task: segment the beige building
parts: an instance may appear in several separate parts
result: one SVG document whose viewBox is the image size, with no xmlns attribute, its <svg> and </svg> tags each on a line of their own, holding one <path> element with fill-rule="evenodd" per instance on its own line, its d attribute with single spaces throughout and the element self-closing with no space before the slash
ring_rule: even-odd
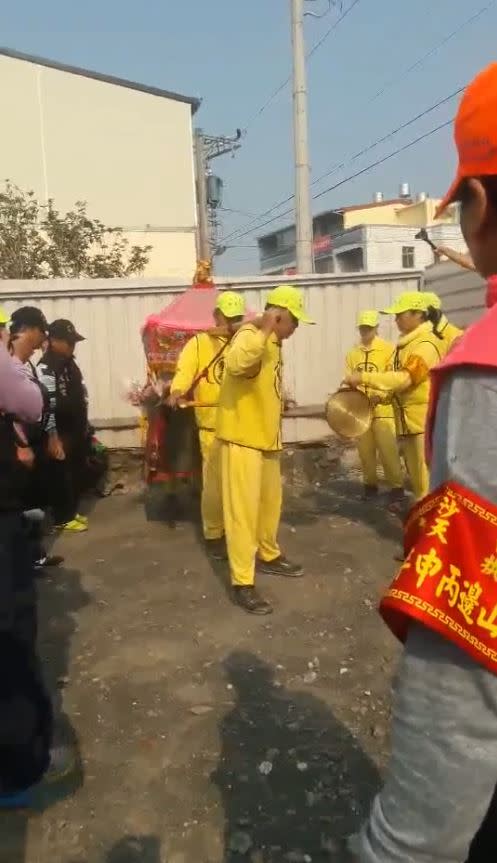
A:
<svg viewBox="0 0 497 863">
<path fill-rule="evenodd" d="M 76 201 L 87 201 L 89 214 L 110 226 L 123 228 L 131 244 L 154 246 L 145 275 L 191 281 L 196 263 L 196 210 L 193 156 L 192 116 L 200 105 L 197 99 L 0 48 L 0 115 L 4 120 L 0 140 L 1 177 L 9 179 L 24 190 L 33 190 L 41 203 L 52 197 L 59 210 L 65 211 L 73 207 Z"/>
</svg>

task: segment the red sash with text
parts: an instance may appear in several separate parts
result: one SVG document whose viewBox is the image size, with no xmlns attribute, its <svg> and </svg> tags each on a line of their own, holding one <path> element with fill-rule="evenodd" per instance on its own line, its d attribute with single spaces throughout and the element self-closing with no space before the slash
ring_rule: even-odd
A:
<svg viewBox="0 0 497 863">
<path fill-rule="evenodd" d="M 452 641 L 492 672 L 497 674 L 497 507 L 461 486 L 451 482 L 442 486 L 419 503 L 411 512 L 406 524 L 404 541 L 405 561 L 380 604 L 380 614 L 398 640 L 405 641 L 410 621 L 417 621 Z"/>
</svg>

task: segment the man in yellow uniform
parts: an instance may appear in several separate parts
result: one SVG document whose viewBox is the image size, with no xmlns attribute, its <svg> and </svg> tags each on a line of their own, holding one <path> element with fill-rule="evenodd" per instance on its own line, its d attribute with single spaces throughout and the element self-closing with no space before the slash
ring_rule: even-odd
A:
<svg viewBox="0 0 497 863">
<path fill-rule="evenodd" d="M 463 335 L 463 331 L 453 324 L 449 322 L 442 309 L 442 302 L 439 296 L 433 292 L 424 292 L 426 297 L 429 309 L 430 319 L 433 323 L 433 330 L 436 335 L 439 334 L 442 340 L 442 353 L 444 357 L 451 349 L 454 342 Z"/>
<path fill-rule="evenodd" d="M 370 428 L 358 441 L 358 451 L 362 468 L 364 483 L 364 499 L 373 499 L 378 493 L 377 454 L 378 452 L 386 481 L 390 489 L 391 502 L 395 503 L 403 500 L 404 496 L 402 469 L 396 435 L 393 407 L 388 397 L 384 400 L 375 392 L 366 387 L 360 387 L 374 404 L 373 421 Z M 364 311 L 359 314 L 358 323 L 360 342 L 346 355 L 346 374 L 358 372 L 384 372 L 395 351 L 394 345 L 378 336 L 379 315 L 377 311 Z"/>
<path fill-rule="evenodd" d="M 273 612 L 270 604 L 259 595 L 255 588 L 255 561 L 258 554 L 260 571 L 268 574 L 295 577 L 303 575 L 302 568 L 289 562 L 281 553 L 277 540 L 282 500 L 282 491 L 280 470 L 282 398 L 282 342 L 294 333 L 300 322 L 313 323 L 305 313 L 302 294 L 296 287 L 281 284 L 269 293 L 263 317 L 258 321 L 244 325 L 234 337 L 226 353 L 225 374 L 221 391 L 217 419 L 217 437 L 221 443 L 221 467 L 224 522 L 235 602 L 249 613 L 263 615 Z"/>
<path fill-rule="evenodd" d="M 223 514 L 222 505 L 219 447 L 215 440 L 217 406 L 224 369 L 226 349 L 236 326 L 242 322 L 245 312 L 245 301 L 243 295 L 228 291 L 219 295 L 214 312 L 214 321 L 217 326 L 226 330 L 226 335 L 217 335 L 206 332 L 197 334 L 188 341 L 178 359 L 176 371 L 172 381 L 168 405 L 173 408 L 186 396 L 212 407 L 199 407 L 195 409 L 203 466 L 203 482 L 201 504 L 203 532 L 209 554 L 216 559 L 225 559 Z"/>
<path fill-rule="evenodd" d="M 392 398 L 397 432 L 415 499 L 420 500 L 428 493 L 429 476 L 425 458 L 424 438 L 429 398 L 429 371 L 439 363 L 443 354 L 443 340 L 433 332 L 433 325 L 429 318 L 428 303 L 425 294 L 418 292 L 406 292 L 398 297 L 390 308 L 382 313 L 395 315 L 400 337 L 388 371 L 380 372 L 354 372 L 346 377 L 345 384 L 356 387 L 365 386 Z"/>
</svg>

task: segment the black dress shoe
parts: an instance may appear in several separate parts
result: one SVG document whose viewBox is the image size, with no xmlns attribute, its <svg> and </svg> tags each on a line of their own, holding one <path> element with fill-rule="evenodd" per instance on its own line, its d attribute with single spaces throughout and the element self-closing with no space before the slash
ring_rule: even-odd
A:
<svg viewBox="0 0 497 863">
<path fill-rule="evenodd" d="M 296 578 L 303 576 L 304 570 L 302 566 L 291 562 L 282 555 L 269 562 L 263 561 L 259 561 L 257 570 L 264 574 Z"/>
<path fill-rule="evenodd" d="M 262 616 L 271 614 L 273 610 L 271 605 L 259 595 L 254 586 L 235 586 L 233 589 L 234 602 L 246 611 L 251 614 Z"/>
<path fill-rule="evenodd" d="M 224 537 L 217 539 L 213 539 L 205 540 L 205 546 L 208 556 L 212 559 L 218 561 L 226 561 L 228 558 Z"/>
<path fill-rule="evenodd" d="M 373 500 L 378 496 L 379 492 L 378 486 L 374 485 L 365 485 L 363 491 L 363 500 Z"/>
<path fill-rule="evenodd" d="M 48 555 L 41 558 L 35 562 L 34 567 L 37 572 L 46 568 L 51 568 L 60 566 L 64 561 L 64 557 L 59 555 Z"/>
<path fill-rule="evenodd" d="M 388 496 L 388 504 L 393 505 L 400 504 L 404 504 L 406 500 L 406 496 L 405 492 L 403 488 L 394 488 L 389 491 Z"/>
</svg>

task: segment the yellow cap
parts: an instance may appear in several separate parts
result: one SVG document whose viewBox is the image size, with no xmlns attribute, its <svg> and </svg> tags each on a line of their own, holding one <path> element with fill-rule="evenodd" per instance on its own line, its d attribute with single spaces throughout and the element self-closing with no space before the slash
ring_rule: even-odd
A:
<svg viewBox="0 0 497 863">
<path fill-rule="evenodd" d="M 9 315 L 3 307 L 0 307 L 0 326 L 4 326 L 8 324 L 10 320 L 10 316 Z"/>
<path fill-rule="evenodd" d="M 242 295 L 232 291 L 227 291 L 220 294 L 217 299 L 215 307 L 218 310 L 227 318 L 243 317 L 245 313 L 245 300 Z"/>
<path fill-rule="evenodd" d="M 424 295 L 427 301 L 427 305 L 432 307 L 437 310 L 442 310 L 442 302 L 440 298 L 436 293 L 432 292 L 425 292 Z"/>
<path fill-rule="evenodd" d="M 379 312 L 372 310 L 367 310 L 359 313 L 357 325 L 359 327 L 363 326 L 374 327 L 378 326 L 379 322 Z"/>
<path fill-rule="evenodd" d="M 408 311 L 418 311 L 427 312 L 429 303 L 427 301 L 426 294 L 419 292 L 406 292 L 399 295 L 394 301 L 392 306 L 382 311 L 382 314 L 396 315 Z"/>
<path fill-rule="evenodd" d="M 282 284 L 270 291 L 265 302 L 270 305 L 286 309 L 299 321 L 303 323 L 312 324 L 316 323 L 305 312 L 302 292 L 294 286 L 286 284 Z"/>
</svg>

